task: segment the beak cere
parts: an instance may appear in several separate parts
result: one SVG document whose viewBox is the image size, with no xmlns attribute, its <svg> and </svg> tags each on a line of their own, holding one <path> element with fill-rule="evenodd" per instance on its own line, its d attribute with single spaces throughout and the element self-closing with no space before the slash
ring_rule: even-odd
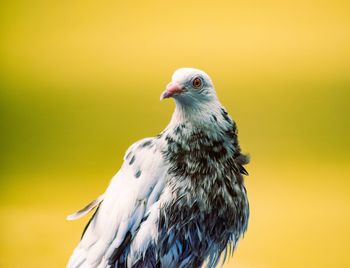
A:
<svg viewBox="0 0 350 268">
<path fill-rule="evenodd" d="M 183 92 L 183 88 L 177 83 L 175 82 L 171 82 L 167 85 L 166 89 L 161 95 L 160 99 L 162 100 L 166 98 L 168 98 L 181 94 Z"/>
</svg>

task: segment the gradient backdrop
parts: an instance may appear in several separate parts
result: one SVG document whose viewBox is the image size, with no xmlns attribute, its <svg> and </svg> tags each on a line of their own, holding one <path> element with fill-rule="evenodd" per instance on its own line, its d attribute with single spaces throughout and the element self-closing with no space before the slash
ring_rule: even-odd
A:
<svg viewBox="0 0 350 268">
<path fill-rule="evenodd" d="M 209 3 L 202 1 L 156 1 L 120 3 L 116 1 L 17 1 L 2 1 L 0 12 L 0 190 L 0 267 L 64 267 L 89 217 L 73 222 L 66 222 L 65 216 L 82 207 L 105 189 L 114 173 L 119 169 L 124 152 L 133 141 L 159 133 L 167 124 L 174 108 L 174 101 L 159 102 L 159 97 L 175 68 L 191 66 L 203 69 L 211 75 L 221 100 L 238 124 L 242 149 L 253 157 L 246 182 L 251 204 L 251 215 L 249 229 L 234 256 L 224 267 L 257 268 L 297 268 L 350 267 L 350 178 L 349 174 L 350 124 L 350 1 L 233 1 Z"/>
</svg>

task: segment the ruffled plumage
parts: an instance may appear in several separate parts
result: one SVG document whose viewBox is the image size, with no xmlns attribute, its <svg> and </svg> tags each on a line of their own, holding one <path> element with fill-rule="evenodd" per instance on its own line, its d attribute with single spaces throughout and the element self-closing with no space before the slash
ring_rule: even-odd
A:
<svg viewBox="0 0 350 268">
<path fill-rule="evenodd" d="M 163 96 L 172 96 L 176 102 L 176 108 L 171 121 L 165 130 L 155 138 L 147 138 L 135 143 L 127 150 L 122 167 L 112 179 L 105 193 L 68 219 L 74 219 L 82 217 L 91 210 L 98 207 L 84 232 L 80 242 L 74 251 L 67 266 L 71 268 L 84 267 L 185 267 L 216 266 L 223 251 L 231 254 L 242 234 L 246 231 L 249 217 L 249 206 L 242 176 L 248 174 L 243 166 L 248 163 L 248 158 L 242 154 L 238 143 L 236 126 L 217 98 L 210 78 L 202 71 L 186 68 L 176 71 L 172 80 L 178 84 Z M 194 77 L 201 79 L 202 85 L 196 79 L 195 90 L 190 84 Z"/>
</svg>

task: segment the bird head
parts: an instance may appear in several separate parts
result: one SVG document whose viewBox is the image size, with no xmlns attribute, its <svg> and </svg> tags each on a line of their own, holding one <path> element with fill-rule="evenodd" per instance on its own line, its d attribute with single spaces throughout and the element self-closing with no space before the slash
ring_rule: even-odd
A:
<svg viewBox="0 0 350 268">
<path fill-rule="evenodd" d="M 195 105 L 196 103 L 200 103 L 207 102 L 212 100 L 216 100 L 216 95 L 214 87 L 212 82 L 209 76 L 203 71 L 197 69 L 191 68 L 180 68 L 175 71 L 172 77 L 171 81 L 166 87 L 165 91 L 161 95 L 161 100 L 171 97 L 175 99 L 176 103 L 182 105 Z"/>
</svg>

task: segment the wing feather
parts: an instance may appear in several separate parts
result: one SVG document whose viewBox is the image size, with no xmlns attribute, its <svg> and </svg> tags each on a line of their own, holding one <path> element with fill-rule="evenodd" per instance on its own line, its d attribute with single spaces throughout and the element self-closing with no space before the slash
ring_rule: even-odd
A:
<svg viewBox="0 0 350 268">
<path fill-rule="evenodd" d="M 132 145 L 126 152 L 123 165 L 116 175 L 112 178 L 111 182 L 105 193 L 98 198 L 83 209 L 74 214 L 70 215 L 69 219 L 73 219 L 80 218 L 99 204 L 99 207 L 86 230 L 79 244 L 73 253 L 67 266 L 68 268 L 89 267 L 113 267 L 120 258 L 125 255 L 130 248 L 137 252 L 138 257 L 144 249 L 144 242 L 132 247 L 133 241 L 142 227 L 142 233 L 147 234 L 147 239 L 151 240 L 155 234 L 154 230 L 150 230 L 155 224 L 157 220 L 159 207 L 156 204 L 164 187 L 164 183 L 167 169 L 163 158 L 161 145 L 156 143 L 156 140 L 152 138 L 146 138 Z M 128 257 L 128 262 L 135 262 Z"/>
<path fill-rule="evenodd" d="M 74 213 L 67 216 L 67 220 L 75 220 L 80 218 L 84 216 L 93 209 L 97 206 L 102 202 L 104 198 L 104 193 L 97 198 L 91 202 L 83 208 L 80 210 Z"/>
</svg>

